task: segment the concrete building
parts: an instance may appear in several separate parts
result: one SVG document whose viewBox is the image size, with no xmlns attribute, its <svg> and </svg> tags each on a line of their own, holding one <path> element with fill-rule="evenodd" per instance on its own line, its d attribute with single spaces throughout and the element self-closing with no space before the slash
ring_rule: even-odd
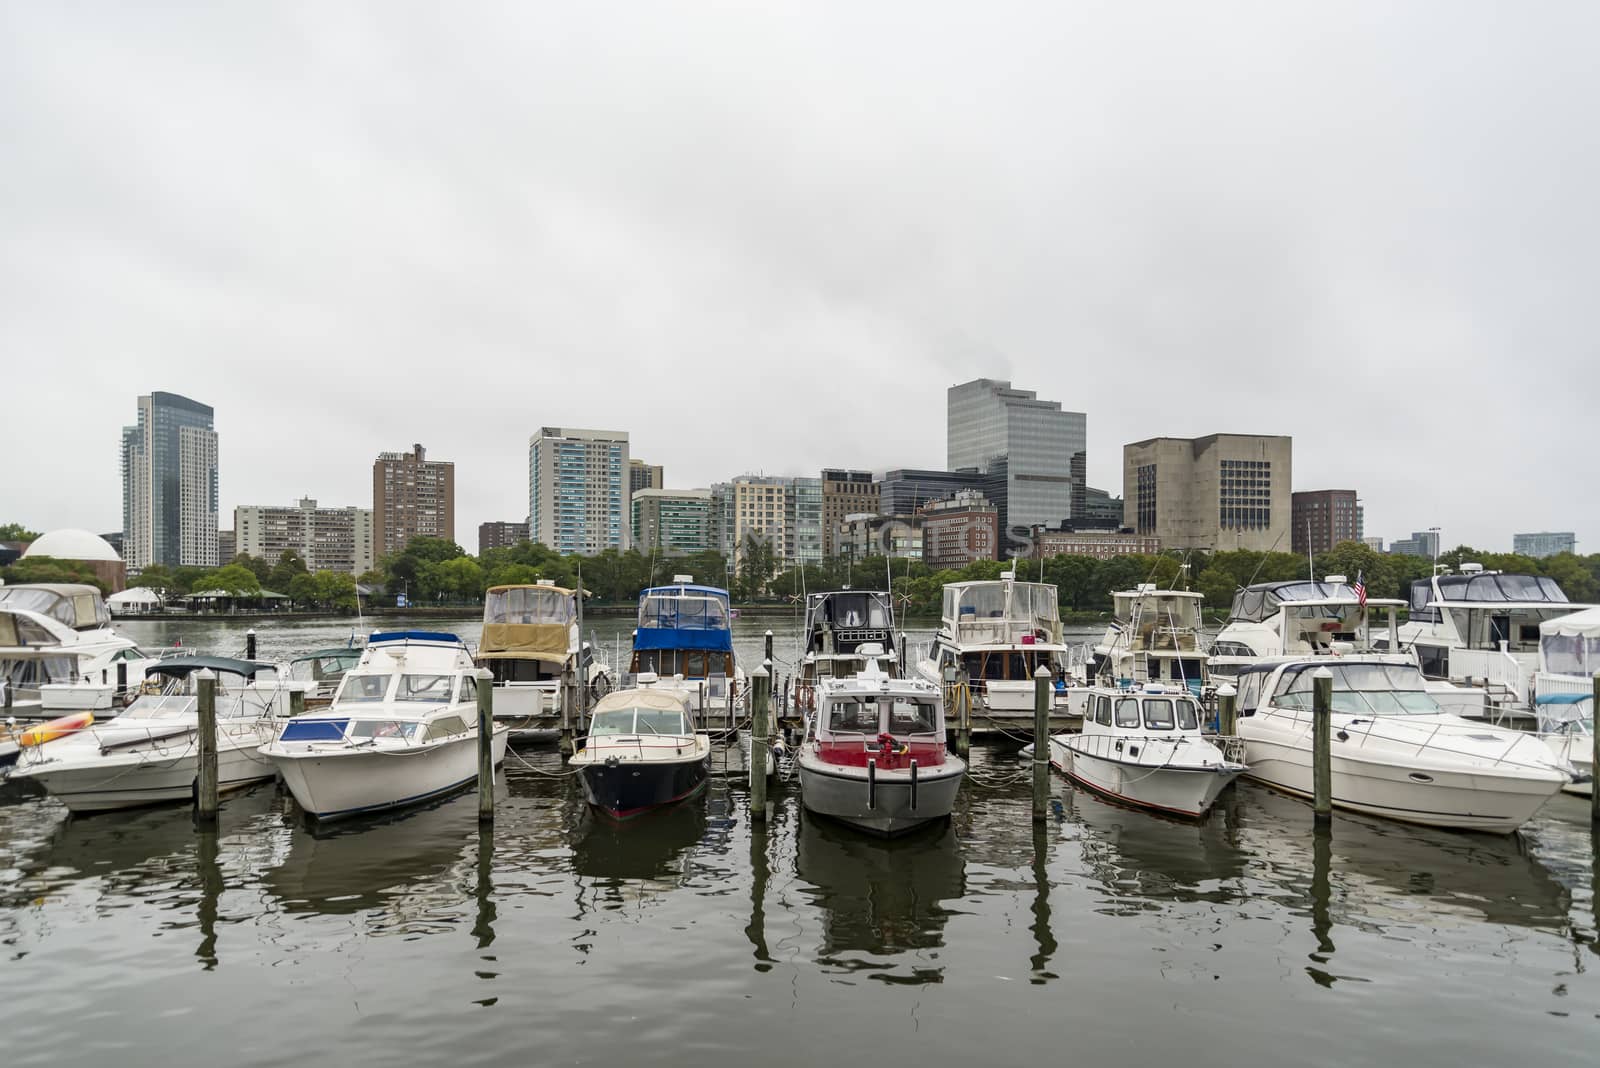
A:
<svg viewBox="0 0 1600 1068">
<path fill-rule="evenodd" d="M 959 492 L 949 499 L 929 502 L 921 508 L 922 524 L 922 560 L 933 568 L 960 568 L 975 561 L 998 559 L 999 543 L 998 510 L 979 493 L 969 490 Z"/>
<path fill-rule="evenodd" d="M 951 472 L 973 467 L 997 479 L 983 488 L 998 511 L 1003 536 L 1015 529 L 1055 524 L 1082 516 L 1085 509 L 1086 415 L 1062 410 L 1061 403 L 1039 400 L 1035 391 L 1013 389 L 1009 381 L 978 379 L 949 388 L 947 398 L 947 465 Z"/>
<path fill-rule="evenodd" d="M 723 502 L 721 547 L 723 554 L 736 564 L 743 559 L 747 539 L 752 536 L 771 544 L 776 559 L 785 560 L 789 544 L 788 524 L 794 512 L 788 500 L 791 479 L 746 474 L 719 486 Z"/>
<path fill-rule="evenodd" d="M 897 559 L 920 559 L 923 551 L 923 517 L 919 515 L 899 516 L 890 515 L 862 514 L 846 517 L 841 530 L 841 554 L 856 560 L 874 556 L 886 556 Z"/>
<path fill-rule="evenodd" d="M 929 501 L 942 499 L 962 490 L 984 491 L 987 479 L 983 473 L 975 469 L 960 471 L 945 471 L 914 469 L 897 469 L 886 472 L 879 484 L 879 499 L 875 509 L 879 515 L 910 515 Z M 873 509 L 861 509 L 865 513 Z"/>
<path fill-rule="evenodd" d="M 1389 549 L 1390 554 L 1425 557 L 1436 559 L 1439 554 L 1439 531 L 1435 529 L 1430 531 L 1414 532 L 1409 539 L 1398 539 L 1392 542 Z"/>
<path fill-rule="evenodd" d="M 662 465 L 650 465 L 639 459 L 629 459 L 629 494 L 646 489 L 661 489 L 664 485 Z"/>
<path fill-rule="evenodd" d="M 1343 541 L 1361 541 L 1361 527 L 1357 494 L 1354 490 L 1295 491 L 1291 496 L 1291 551 L 1298 555 L 1325 553 Z"/>
<path fill-rule="evenodd" d="M 563 554 L 595 555 L 607 549 L 627 549 L 630 539 L 629 491 L 631 475 L 628 432 L 622 431 L 544 427 L 529 439 L 529 537 Z"/>
<path fill-rule="evenodd" d="M 385 555 L 402 551 L 412 538 L 420 536 L 436 537 L 454 541 L 454 463 L 446 461 L 428 460 L 422 444 L 415 444 L 410 452 L 382 452 L 373 464 L 373 539 L 375 553 Z"/>
<path fill-rule="evenodd" d="M 234 530 L 218 530 L 218 554 L 219 566 L 224 565 L 233 560 L 238 555 L 236 535 Z"/>
<path fill-rule="evenodd" d="M 150 565 L 214 567 L 218 565 L 218 438 L 213 425 L 213 408 L 173 393 L 155 392 L 137 399 L 138 424 L 122 428 L 122 455 L 124 557 L 130 571 L 136 572 Z"/>
<path fill-rule="evenodd" d="M 823 556 L 828 557 L 839 555 L 840 533 L 846 515 L 873 513 L 879 508 L 880 486 L 870 472 L 844 469 L 823 469 L 821 473 L 822 495 Z"/>
<path fill-rule="evenodd" d="M 1536 558 L 1543 558 L 1563 553 L 1576 553 L 1576 537 L 1574 532 L 1541 532 L 1533 533 L 1513 534 L 1513 552 L 1518 554 Z"/>
<path fill-rule="evenodd" d="M 1287 551 L 1290 545 L 1292 439 L 1286 436 L 1218 434 L 1195 439 L 1153 438 L 1124 446 L 1124 528 L 1158 539 L 1162 546 L 1177 549 Z"/>
<path fill-rule="evenodd" d="M 632 546 L 643 554 L 685 555 L 718 550 L 718 502 L 711 489 L 672 490 L 646 487 L 633 493 L 631 503 L 631 528 Z"/>
<path fill-rule="evenodd" d="M 1032 535 L 1031 558 L 1040 559 L 1063 555 L 1080 555 L 1103 559 L 1120 555 L 1153 555 L 1162 551 L 1159 538 L 1133 533 L 1105 531 L 1072 531 L 1036 529 Z"/>
<path fill-rule="evenodd" d="M 314 498 L 302 498 L 293 506 L 237 506 L 234 511 L 234 531 L 238 552 L 274 563 L 287 551 L 297 553 L 312 572 L 323 570 L 346 573 L 357 576 L 373 569 L 375 562 L 375 523 L 373 510 L 358 507 L 320 508 Z"/>
<path fill-rule="evenodd" d="M 1360 539 L 1364 545 L 1376 552 L 1383 553 L 1385 550 L 1382 536 L 1364 536 Z"/>
<path fill-rule="evenodd" d="M 508 548 L 520 542 L 529 540 L 529 524 L 525 522 L 499 521 L 488 521 L 480 524 L 478 532 L 479 554 L 492 549 L 501 549 Z"/>
</svg>

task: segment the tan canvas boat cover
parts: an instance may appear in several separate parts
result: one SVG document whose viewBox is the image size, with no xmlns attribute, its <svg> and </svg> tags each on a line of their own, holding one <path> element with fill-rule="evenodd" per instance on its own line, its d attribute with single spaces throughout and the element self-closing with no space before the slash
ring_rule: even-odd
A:
<svg viewBox="0 0 1600 1068">
<path fill-rule="evenodd" d="M 486 623 L 483 628 L 479 651 L 480 656 L 538 660 L 556 665 L 563 665 L 568 657 L 569 629 L 567 625 L 546 623 L 534 624 Z"/>
<path fill-rule="evenodd" d="M 664 711 L 687 712 L 689 707 L 689 697 L 680 691 L 651 689 L 625 689 L 611 692 L 597 702 L 592 713 L 640 708 Z"/>
</svg>

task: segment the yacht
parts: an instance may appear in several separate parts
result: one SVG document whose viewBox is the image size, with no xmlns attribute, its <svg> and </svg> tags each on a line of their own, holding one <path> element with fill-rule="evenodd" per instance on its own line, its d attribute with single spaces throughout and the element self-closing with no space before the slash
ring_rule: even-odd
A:
<svg viewBox="0 0 1600 1068">
<path fill-rule="evenodd" d="M 275 767 L 302 810 L 317 820 L 331 820 L 425 801 L 473 784 L 478 771 L 477 669 L 466 646 L 454 634 L 417 631 L 373 633 L 357 666 L 345 674 L 328 709 L 290 719 L 259 754 Z M 497 767 L 505 758 L 507 729 L 496 724 L 491 740 L 493 761 Z"/>
<path fill-rule="evenodd" d="M 570 667 L 588 688 L 589 699 L 597 700 L 611 689 L 610 669 L 596 659 L 592 645 L 581 640 L 582 610 L 580 593 L 544 579 L 533 585 L 506 585 L 491 587 L 486 593 L 482 632 L 476 662 L 493 674 L 495 721 L 510 727 L 514 741 L 547 740 L 558 732 L 538 721 L 552 721 L 560 716 L 560 690 L 564 674 Z"/>
<path fill-rule="evenodd" d="M 1153 584 L 1139 584 L 1133 591 L 1113 592 L 1113 618 L 1101 642 L 1094 649 L 1088 672 L 1090 682 L 1104 678 L 1123 684 L 1141 685 L 1152 682 L 1190 690 L 1199 695 L 1207 679 L 1207 655 L 1203 650 L 1200 636 L 1202 593 L 1159 589 Z"/>
<path fill-rule="evenodd" d="M 731 630 L 729 596 L 725 589 L 695 584 L 691 575 L 675 575 L 672 585 L 648 588 L 641 593 L 629 673 L 635 675 L 653 674 L 662 679 L 678 676 L 688 685 L 695 711 L 730 710 L 744 686 L 744 670 L 736 663 Z"/>
<path fill-rule="evenodd" d="M 1578 777 L 1565 788 L 1568 792 L 1588 797 L 1594 789 L 1593 736 L 1595 730 L 1594 675 L 1600 672 L 1600 609 L 1588 609 L 1541 623 L 1534 702 L 1537 731 L 1558 757 L 1571 763 Z"/>
<path fill-rule="evenodd" d="M 1505 712 L 1529 714 L 1538 662 L 1542 624 L 1593 606 L 1570 603 L 1556 580 L 1546 577 L 1486 571 L 1477 563 L 1463 563 L 1457 573 L 1441 573 L 1411 583 L 1408 622 L 1400 628 L 1396 649 L 1413 651 L 1426 678 L 1477 687 Z"/>
<path fill-rule="evenodd" d="M 115 632 L 103 597 L 95 586 L 80 584 L 0 584 L 0 705 L 4 706 L 3 714 L 20 718 L 51 719 L 76 711 L 94 711 L 103 719 L 112 715 L 120 697 L 139 687 L 149 666 L 157 661 L 140 651 L 133 641 Z"/>
<path fill-rule="evenodd" d="M 807 598 L 803 634 L 805 644 L 795 688 L 796 705 L 802 711 L 815 707 L 815 686 L 822 679 L 854 676 L 877 658 L 886 660 L 885 670 L 892 675 L 898 673 L 898 651 L 891 598 L 888 592 L 842 590 L 809 594 Z M 861 652 L 864 646 L 870 646 L 878 657 L 868 657 Z"/>
<path fill-rule="evenodd" d="M 803 805 L 809 812 L 839 820 L 860 829 L 883 835 L 898 834 L 950 815 L 968 765 L 947 751 L 943 702 L 938 686 L 925 680 L 894 678 L 874 659 L 854 676 L 818 680 L 816 709 L 806 716 L 806 732 L 795 761 L 800 781 Z"/>
<path fill-rule="evenodd" d="M 204 668 L 216 674 L 216 736 L 219 792 L 225 792 L 274 777 L 274 768 L 255 751 L 273 735 L 277 723 L 288 715 L 290 685 L 271 664 L 214 657 L 163 658 L 151 665 L 142 694 L 116 718 L 21 753 L 11 778 L 34 781 L 74 812 L 94 812 L 191 799 L 198 768 L 198 689 L 195 674 Z"/>
<path fill-rule="evenodd" d="M 998 581 L 971 581 L 944 585 L 940 626 L 926 657 L 918 662 L 918 673 L 926 680 L 939 686 L 957 672 L 965 671 L 973 698 L 974 713 L 990 719 L 1031 720 L 1035 699 L 1034 671 L 1042 664 L 1058 677 L 1065 672 L 1069 651 L 1063 643 L 1056 586 L 1047 584 L 1016 581 L 1014 572 L 1006 571 Z"/>
<path fill-rule="evenodd" d="M 703 790 L 709 770 L 710 737 L 694 730 L 692 705 L 695 694 L 683 681 L 646 673 L 639 676 L 637 686 L 608 693 L 592 710 L 586 742 L 569 761 L 578 770 L 588 804 L 614 819 L 625 820 L 686 799 Z"/>
<path fill-rule="evenodd" d="M 1126 804 L 1195 819 L 1207 813 L 1223 789 L 1247 769 L 1239 759 L 1230 759 L 1221 740 L 1205 737 L 1201 731 L 1202 713 L 1190 687 L 1148 683 L 1138 688 L 1093 687 L 1080 733 L 1062 734 L 1050 738 L 1050 762 L 1076 783 Z"/>
<path fill-rule="evenodd" d="M 1398 640 L 1397 611 L 1406 604 L 1398 599 L 1366 598 L 1341 575 L 1327 575 L 1323 581 L 1297 580 L 1258 583 L 1240 589 L 1235 595 L 1227 623 L 1217 635 L 1210 648 L 1209 667 L 1212 676 L 1233 678 L 1242 670 L 1262 661 L 1284 657 L 1343 655 L 1395 648 Z"/>
<path fill-rule="evenodd" d="M 1313 795 L 1312 673 L 1324 667 L 1333 675 L 1331 759 L 1333 805 L 1343 809 L 1435 827 L 1503 833 L 1514 832 L 1571 779 L 1569 769 L 1533 734 L 1487 726 L 1442 711 L 1425 687 L 1423 676 L 1411 656 L 1388 654 L 1290 658 L 1245 669 L 1238 674 L 1238 733 L 1244 742 L 1248 777 L 1305 798 Z"/>
</svg>

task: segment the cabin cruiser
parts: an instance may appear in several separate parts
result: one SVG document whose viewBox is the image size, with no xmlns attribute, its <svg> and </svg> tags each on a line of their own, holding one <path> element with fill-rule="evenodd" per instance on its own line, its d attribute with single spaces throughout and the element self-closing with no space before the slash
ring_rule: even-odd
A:
<svg viewBox="0 0 1600 1068">
<path fill-rule="evenodd" d="M 1558 757 L 1571 763 L 1577 773 L 1577 779 L 1566 787 L 1567 792 L 1589 797 L 1593 790 L 1593 735 L 1595 730 L 1594 675 L 1600 672 L 1600 609 L 1588 609 L 1541 623 L 1537 673 L 1535 679 L 1534 712 L 1537 718 L 1536 730 Z"/>
<path fill-rule="evenodd" d="M 1113 592 L 1113 618 L 1102 641 L 1095 647 L 1088 674 L 1091 681 L 1105 677 L 1122 684 L 1142 685 L 1152 681 L 1200 693 L 1207 679 L 1207 654 L 1203 651 L 1200 637 L 1202 593 L 1159 589 L 1153 584 L 1139 584 L 1133 591 Z"/>
<path fill-rule="evenodd" d="M 1062 734 L 1050 738 L 1050 762 L 1075 782 L 1127 804 L 1186 817 L 1200 817 L 1207 813 L 1223 789 L 1247 769 L 1239 759 L 1230 759 L 1218 740 L 1201 734 L 1202 713 L 1189 686 L 1168 686 L 1149 682 L 1140 688 L 1093 687 L 1080 733 Z"/>
<path fill-rule="evenodd" d="M 273 664 L 213 657 L 160 659 L 151 666 L 143 691 L 126 710 L 105 725 L 97 724 L 38 748 L 24 750 L 10 776 L 34 781 L 74 812 L 94 812 L 191 799 L 198 770 L 198 671 L 207 670 L 216 676 L 215 705 L 219 793 L 274 777 L 274 768 L 255 751 L 273 735 L 277 723 L 288 715 L 290 685 Z"/>
<path fill-rule="evenodd" d="M 927 656 L 918 662 L 920 677 L 937 685 L 964 671 L 974 700 L 974 709 L 992 722 L 997 718 L 1031 722 L 1035 700 L 1034 672 L 1043 664 L 1056 676 L 1064 675 L 1069 651 L 1063 643 L 1057 592 L 1055 585 L 1015 581 L 1014 572 L 1007 571 L 996 581 L 971 581 L 944 585 L 941 623 Z"/>
<path fill-rule="evenodd" d="M 854 676 L 818 680 L 816 710 L 806 716 L 806 733 L 795 760 L 805 809 L 873 833 L 892 835 L 950 816 L 967 764 L 947 751 L 943 703 L 939 687 L 925 680 L 892 678 L 875 659 Z"/>
<path fill-rule="evenodd" d="M 97 587 L 81 584 L 0 584 L 0 702 L 7 716 L 49 720 L 73 712 L 88 710 L 108 719 L 126 692 L 137 689 L 154 659 L 141 652 L 133 641 L 115 632 L 103 598 Z"/>
<path fill-rule="evenodd" d="M 549 579 L 530 585 L 507 585 L 492 587 L 486 593 L 483 626 L 476 662 L 493 673 L 495 721 L 510 727 L 514 741 L 547 740 L 555 736 L 556 730 L 538 725 L 539 719 L 553 720 L 560 715 L 562 677 L 570 667 L 587 687 L 590 699 L 598 699 L 612 688 L 610 670 L 596 659 L 591 644 L 581 640 L 582 616 L 581 595 L 575 590 L 557 586 Z"/>
<path fill-rule="evenodd" d="M 1333 804 L 1342 809 L 1436 827 L 1504 833 L 1515 831 L 1571 779 L 1569 769 L 1533 734 L 1487 726 L 1442 711 L 1426 689 L 1420 670 L 1407 654 L 1293 658 L 1248 667 L 1238 675 L 1238 734 L 1244 740 L 1249 777 L 1305 798 L 1313 795 L 1313 674 L 1324 667 L 1332 674 L 1331 758 Z"/>
<path fill-rule="evenodd" d="M 710 737 L 693 729 L 693 702 L 696 692 L 679 679 L 663 679 L 651 673 L 640 674 L 637 686 L 608 693 L 592 710 L 586 743 L 569 761 L 578 770 L 588 804 L 610 817 L 625 820 L 693 796 L 705 787 L 709 767 Z"/>
<path fill-rule="evenodd" d="M 1411 583 L 1408 622 L 1399 629 L 1397 649 L 1413 651 L 1426 678 L 1479 687 L 1504 712 L 1528 713 L 1538 662 L 1542 624 L 1592 606 L 1570 603 L 1561 587 L 1552 578 L 1485 571 L 1479 564 L 1463 563 L 1458 573 L 1439 574 Z"/>
<path fill-rule="evenodd" d="M 641 592 L 629 673 L 635 675 L 655 674 L 658 678 L 681 677 L 691 693 L 694 710 L 730 709 L 744 686 L 744 672 L 736 663 L 731 630 L 729 596 L 725 589 L 695 584 L 691 575 L 675 575 L 672 585 L 648 588 Z"/>
<path fill-rule="evenodd" d="M 260 753 L 279 772 L 301 809 L 317 820 L 328 820 L 398 807 L 437 797 L 473 783 L 478 773 L 477 670 L 465 645 L 453 634 L 416 631 L 373 633 L 358 665 L 345 674 L 328 709 L 290 719 Z M 491 739 L 494 765 L 504 761 L 508 731 L 497 724 Z"/>
<path fill-rule="evenodd" d="M 1379 648 L 1395 648 L 1398 632 L 1397 611 L 1406 604 L 1398 599 L 1368 598 L 1341 575 L 1328 575 L 1323 581 L 1297 580 L 1258 583 L 1240 589 L 1235 595 L 1227 623 L 1211 643 L 1209 666 L 1212 676 L 1232 678 L 1251 665 L 1274 658 L 1366 653 Z"/>
<path fill-rule="evenodd" d="M 854 676 L 876 658 L 886 658 L 886 671 L 892 675 L 898 673 L 896 632 L 890 594 L 886 592 L 842 590 L 809 594 L 807 598 L 803 633 L 805 645 L 802 655 L 800 672 L 796 682 L 796 700 L 801 709 L 814 706 L 814 687 L 820 679 Z M 863 655 L 862 646 L 870 646 L 876 657 Z"/>
</svg>

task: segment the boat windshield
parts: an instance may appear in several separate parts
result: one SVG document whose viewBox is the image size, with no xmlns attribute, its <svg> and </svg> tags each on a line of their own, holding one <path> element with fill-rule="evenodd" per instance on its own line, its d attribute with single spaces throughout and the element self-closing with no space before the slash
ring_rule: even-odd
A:
<svg viewBox="0 0 1600 1068">
<path fill-rule="evenodd" d="M 379 740 L 392 739 L 408 741 L 417 741 L 421 726 L 421 722 L 393 719 L 358 719 L 353 722 L 349 730 L 349 738 L 353 740 L 375 739 Z"/>
<path fill-rule="evenodd" d="M 384 700 L 387 693 L 390 676 L 386 674 L 372 674 L 347 674 L 338 697 L 339 702 L 380 702 Z"/>
<path fill-rule="evenodd" d="M 484 623 L 517 624 L 550 624 L 569 625 L 576 620 L 575 594 L 571 591 L 557 587 L 534 586 L 491 589 L 485 597 Z"/>
<path fill-rule="evenodd" d="M 1275 616 L 1284 601 L 1297 602 L 1327 600 L 1357 603 L 1358 596 L 1346 584 L 1304 581 L 1248 587 L 1236 593 L 1230 613 L 1230 621 L 1263 622 Z M 1319 610 L 1334 616 L 1340 614 L 1337 606 Z"/>
<path fill-rule="evenodd" d="M 1198 730 L 1198 715 L 1194 704 L 1191 700 L 1164 697 L 1143 699 L 1145 729 L 1158 730 L 1171 730 L 1175 727 L 1182 730 Z"/>
<path fill-rule="evenodd" d="M 889 608 L 883 594 L 861 592 L 827 594 L 824 602 L 818 606 L 820 620 L 841 628 L 885 629 L 892 625 Z"/>
<path fill-rule="evenodd" d="M 703 630 L 725 630 L 729 628 L 727 602 L 725 598 L 710 594 L 690 591 L 648 593 L 641 600 L 637 625 L 642 629 L 653 628 Z"/>
<path fill-rule="evenodd" d="M 110 621 L 109 613 L 100 595 L 93 588 L 75 587 L 71 586 L 53 589 L 43 587 L 16 586 L 0 588 L 0 603 L 6 607 L 30 611 L 53 618 L 69 627 L 77 629 L 108 625 Z"/>
<path fill-rule="evenodd" d="M 440 674 L 402 674 L 395 695 L 395 701 L 406 701 L 448 703 L 450 699 L 454 680 L 453 676 Z"/>
<path fill-rule="evenodd" d="M 1415 715 L 1438 714 L 1441 710 L 1436 701 L 1426 692 L 1420 669 L 1410 664 L 1341 663 L 1326 665 L 1333 677 L 1332 708 L 1334 712 L 1361 715 Z M 1314 666 L 1306 665 L 1283 674 L 1272 702 L 1280 708 L 1311 710 Z"/>
<path fill-rule="evenodd" d="M 678 711 L 644 707 L 611 710 L 594 714 L 588 734 L 592 737 L 641 734 L 682 735 L 689 733 L 684 726 L 682 713 Z"/>
<path fill-rule="evenodd" d="M 6 612 L 0 612 L 0 647 L 11 647 L 53 645 L 59 644 L 57 638 L 33 619 Z"/>
<path fill-rule="evenodd" d="M 938 728 L 938 712 L 932 701 L 921 701 L 909 698 L 843 698 L 832 702 L 829 709 L 828 732 L 835 734 L 856 734 L 874 736 L 883 731 L 899 736 L 934 733 Z"/>
</svg>

